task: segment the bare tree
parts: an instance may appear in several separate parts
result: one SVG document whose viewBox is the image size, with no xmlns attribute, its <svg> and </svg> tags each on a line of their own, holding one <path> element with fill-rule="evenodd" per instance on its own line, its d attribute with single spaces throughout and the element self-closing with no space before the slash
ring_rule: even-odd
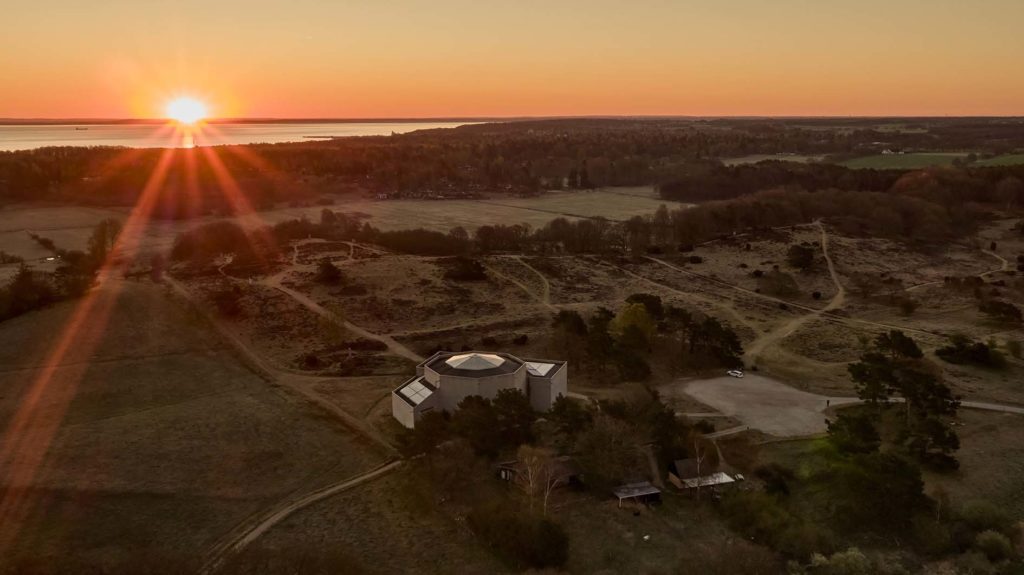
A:
<svg viewBox="0 0 1024 575">
<path fill-rule="evenodd" d="M 557 488 L 566 482 L 567 478 L 560 468 L 559 461 L 552 449 L 523 445 L 517 450 L 518 466 L 515 482 L 528 494 L 531 513 L 535 507 L 535 500 L 539 494 L 542 498 L 542 514 L 546 516 L 547 510 L 551 495 Z"/>
<path fill-rule="evenodd" d="M 705 464 L 710 465 L 717 463 L 718 459 L 718 454 L 717 449 L 713 442 L 705 437 L 702 433 L 695 430 L 690 434 L 690 442 L 692 446 L 692 458 L 696 465 L 696 488 L 697 498 L 699 501 L 702 481 Z"/>
</svg>

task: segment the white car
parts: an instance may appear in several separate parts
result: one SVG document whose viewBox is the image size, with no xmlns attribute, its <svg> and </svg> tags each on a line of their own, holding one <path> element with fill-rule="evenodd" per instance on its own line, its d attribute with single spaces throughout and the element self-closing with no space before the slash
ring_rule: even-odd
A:
<svg viewBox="0 0 1024 575">
<path fill-rule="evenodd" d="M 735 369 L 727 371 L 727 375 L 737 378 L 743 378 L 745 373 L 741 370 Z"/>
</svg>

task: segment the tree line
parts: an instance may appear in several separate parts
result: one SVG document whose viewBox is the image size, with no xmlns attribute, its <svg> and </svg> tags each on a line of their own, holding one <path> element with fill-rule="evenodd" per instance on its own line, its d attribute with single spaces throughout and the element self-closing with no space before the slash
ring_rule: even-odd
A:
<svg viewBox="0 0 1024 575">
<path fill-rule="evenodd" d="M 17 263 L 19 267 L 13 278 L 0 289 L 0 322 L 50 305 L 57 302 L 82 296 L 93 285 L 97 271 L 108 261 L 121 230 L 120 221 L 113 219 L 106 219 L 97 224 L 89 238 L 87 251 L 59 249 L 49 238 L 35 236 L 36 241 L 51 251 L 58 262 L 57 268 L 51 273 L 32 269 L 19 258 L 6 257 L 13 263 Z"/>
<path fill-rule="evenodd" d="M 238 207 L 224 181 L 225 170 L 258 210 L 278 203 L 309 202 L 324 193 L 372 192 L 394 197 L 472 197 L 485 192 L 535 193 L 549 189 L 661 184 L 666 197 L 721 199 L 783 185 L 880 191 L 902 172 L 849 170 L 835 166 L 782 164 L 732 168 L 721 167 L 720 158 L 760 153 L 849 154 L 881 140 L 916 140 L 932 149 L 942 149 L 943 141 L 930 135 L 876 132 L 869 124 L 859 129 L 811 130 L 784 122 L 652 120 L 555 120 L 474 125 L 450 130 L 429 130 L 387 137 L 344 138 L 288 144 L 235 146 L 174 151 L 113 148 L 56 147 L 17 152 L 0 152 L 0 202 L 40 199 L 104 205 L 134 205 L 155 171 L 165 172 L 164 182 L 154 192 L 156 218 L 184 218 L 235 211 Z M 1008 131 L 978 119 L 990 131 L 956 132 L 976 149 L 1024 145 L 1020 137 L 991 137 Z M 990 180 L 1000 173 L 1022 175 L 1019 168 L 966 168 L 960 172 Z"/>
</svg>

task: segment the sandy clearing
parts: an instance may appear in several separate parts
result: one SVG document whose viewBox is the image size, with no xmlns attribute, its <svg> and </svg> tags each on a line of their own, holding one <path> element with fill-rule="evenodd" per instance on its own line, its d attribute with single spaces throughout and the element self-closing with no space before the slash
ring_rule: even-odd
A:
<svg viewBox="0 0 1024 575">
<path fill-rule="evenodd" d="M 726 416 L 738 419 L 745 425 L 727 430 L 731 433 L 742 431 L 741 427 L 749 427 L 777 437 L 796 437 L 814 435 L 827 431 L 825 411 L 830 408 L 858 404 L 862 401 L 855 397 L 830 397 L 802 391 L 778 381 L 761 375 L 748 373 L 742 379 L 725 376 L 707 379 L 675 382 L 658 388 L 664 397 L 671 398 L 685 394 L 717 410 Z M 1024 407 L 1020 406 L 966 400 L 961 402 L 961 408 L 1024 415 Z M 903 401 L 897 398 L 892 401 Z"/>
<path fill-rule="evenodd" d="M 745 425 L 771 435 L 782 437 L 813 435 L 827 430 L 823 412 L 828 406 L 855 402 L 855 399 L 838 399 L 805 392 L 764 376 L 748 373 L 743 379 L 725 376 L 708 379 L 676 382 L 662 387 L 660 391 L 667 397 L 677 397 L 682 393 L 688 395 L 728 416 L 741 420 Z"/>
</svg>

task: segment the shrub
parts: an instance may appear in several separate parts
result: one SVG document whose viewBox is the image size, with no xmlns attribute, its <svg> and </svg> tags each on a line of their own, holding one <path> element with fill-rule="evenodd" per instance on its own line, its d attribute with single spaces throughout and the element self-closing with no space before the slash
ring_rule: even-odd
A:
<svg viewBox="0 0 1024 575">
<path fill-rule="evenodd" d="M 905 297 L 899 299 L 898 306 L 902 314 L 906 316 L 909 316 L 913 314 L 919 306 L 919 302 L 913 298 Z"/>
<path fill-rule="evenodd" d="M 986 501 L 975 501 L 965 505 L 959 514 L 960 519 L 964 521 L 973 531 L 978 532 L 993 530 L 1000 532 L 1006 535 L 1013 535 L 1015 531 L 1015 518 L 1003 508 L 994 505 Z"/>
<path fill-rule="evenodd" d="M 790 469 L 778 463 L 769 463 L 769 464 L 758 466 L 754 471 L 755 476 L 760 479 L 765 483 L 764 489 L 766 493 L 776 495 L 789 495 L 790 491 L 788 482 L 795 479 L 795 473 Z"/>
<path fill-rule="evenodd" d="M 557 524 L 547 519 L 525 514 L 506 506 L 486 503 L 471 510 L 467 517 L 467 522 L 475 534 L 500 557 L 509 563 L 521 569 L 534 569 L 557 568 L 565 565 L 568 558 L 569 539 L 563 529 Z"/>
<path fill-rule="evenodd" d="M 1016 340 L 1009 340 L 1006 344 L 1007 351 L 1009 352 L 1011 356 L 1015 358 L 1020 359 L 1022 354 L 1022 346 L 1020 341 Z"/>
<path fill-rule="evenodd" d="M 211 298 L 219 313 L 227 317 L 236 317 L 241 315 L 243 310 L 241 302 L 242 294 L 241 290 L 237 287 L 231 287 L 223 288 L 215 292 Z"/>
<path fill-rule="evenodd" d="M 924 554 L 937 557 L 949 552 L 953 546 L 951 533 L 949 527 L 929 514 L 922 514 L 915 517 L 912 522 L 912 533 L 916 545 Z"/>
<path fill-rule="evenodd" d="M 205 263 L 222 254 L 234 254 L 233 264 L 244 265 L 255 263 L 268 257 L 276 251 L 262 232 L 247 233 L 239 224 L 229 221 L 219 221 L 201 225 L 178 235 L 171 250 L 171 259 L 175 261 L 191 261 L 197 263 Z"/>
<path fill-rule="evenodd" d="M 329 285 L 334 285 L 339 283 L 342 279 L 342 274 L 340 269 L 328 259 L 325 258 L 319 262 L 316 278 L 317 282 Z"/>
<path fill-rule="evenodd" d="M 990 299 L 982 301 L 979 305 L 979 311 L 987 314 L 993 319 L 997 321 L 1020 324 L 1024 318 L 1020 309 L 1012 303 L 1006 302 L 999 300 Z"/>
<path fill-rule="evenodd" d="M 1000 369 L 1006 366 L 1006 361 L 1001 352 L 993 345 L 980 342 L 974 342 L 962 335 L 956 335 L 951 338 L 951 344 L 935 351 L 936 356 L 949 363 L 958 364 L 969 364 Z"/>
<path fill-rule="evenodd" d="M 664 306 L 660 297 L 656 295 L 644 293 L 634 293 L 627 297 L 626 303 L 640 303 L 645 307 L 649 315 L 655 319 L 662 319 L 665 314 Z"/>
<path fill-rule="evenodd" d="M 871 575 L 876 572 L 871 560 L 857 548 L 851 548 L 845 551 L 836 553 L 827 558 L 820 554 L 813 554 L 811 561 L 811 568 L 813 573 L 827 575 Z"/>
<path fill-rule="evenodd" d="M 13 255 L 6 252 L 0 250 L 0 264 L 24 263 L 24 259 L 19 256 Z"/>
<path fill-rule="evenodd" d="M 694 424 L 694 429 L 703 434 L 709 434 L 714 432 L 715 428 L 714 424 L 707 420 L 701 420 Z"/>
<path fill-rule="evenodd" d="M 450 258 L 440 263 L 447 268 L 443 277 L 447 280 L 461 282 L 483 281 L 487 279 L 486 270 L 480 262 L 474 259 L 458 256 L 459 257 Z"/>
<path fill-rule="evenodd" d="M 306 353 L 303 358 L 303 364 L 306 368 L 311 369 L 315 369 L 319 368 L 321 364 L 319 359 L 317 355 L 312 353 Z"/>
<path fill-rule="evenodd" d="M 976 536 L 974 545 L 976 549 L 982 553 L 992 562 L 999 562 L 1009 558 L 1013 555 L 1013 549 L 1010 540 L 1003 534 L 993 530 L 988 530 L 980 533 Z"/>
<path fill-rule="evenodd" d="M 636 353 L 621 353 L 615 362 L 621 378 L 626 381 L 646 381 L 651 375 L 651 369 L 649 364 L 643 357 Z"/>
<path fill-rule="evenodd" d="M 811 248 L 797 244 L 793 244 L 789 249 L 787 253 L 787 262 L 792 266 L 805 271 L 813 265 L 815 257 L 815 251 Z"/>
<path fill-rule="evenodd" d="M 789 274 L 776 270 L 772 270 L 762 276 L 759 280 L 758 285 L 764 293 L 779 297 L 790 297 L 799 294 L 799 287 L 795 279 Z"/>
</svg>

